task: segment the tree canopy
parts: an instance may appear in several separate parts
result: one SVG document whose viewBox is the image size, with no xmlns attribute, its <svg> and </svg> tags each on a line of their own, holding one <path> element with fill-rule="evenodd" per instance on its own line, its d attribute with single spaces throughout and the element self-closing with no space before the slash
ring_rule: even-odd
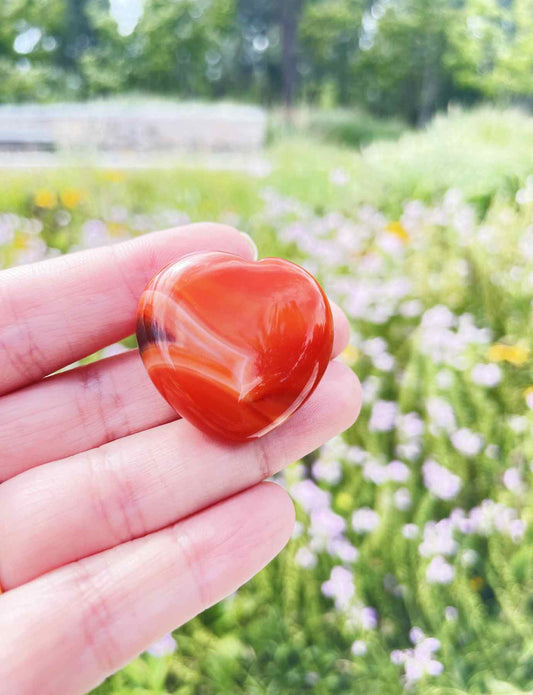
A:
<svg viewBox="0 0 533 695">
<path fill-rule="evenodd" d="M 468 102 L 483 99 L 531 103 L 533 95 L 533 0 L 144 0 L 142 13 L 132 31 L 122 32 L 111 0 L 4 0 L 0 5 L 0 101 L 48 100 L 89 97 L 138 90 L 189 98 L 238 98 L 267 104 L 299 101 L 329 105 L 357 105 L 378 114 L 397 114 L 412 122 L 423 123 L 438 109 L 451 101 Z"/>
</svg>

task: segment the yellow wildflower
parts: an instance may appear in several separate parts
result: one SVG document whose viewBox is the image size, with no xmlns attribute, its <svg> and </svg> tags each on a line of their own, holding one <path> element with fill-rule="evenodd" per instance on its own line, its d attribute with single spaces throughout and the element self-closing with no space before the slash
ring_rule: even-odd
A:
<svg viewBox="0 0 533 695">
<path fill-rule="evenodd" d="M 60 199 L 63 206 L 69 209 L 72 209 L 76 207 L 82 202 L 85 197 L 84 193 L 78 189 L 74 188 L 67 188 L 60 194 Z"/>
<path fill-rule="evenodd" d="M 125 237 L 129 234 L 127 228 L 124 224 L 115 222 L 108 222 L 107 226 L 110 236 L 115 237 Z"/>
<path fill-rule="evenodd" d="M 346 347 L 340 355 L 339 357 L 341 361 L 348 365 L 353 365 L 358 360 L 359 356 L 359 352 L 357 348 L 350 344 L 346 346 Z"/>
<path fill-rule="evenodd" d="M 105 178 L 109 181 L 110 181 L 114 183 L 118 183 L 124 180 L 125 176 L 124 172 L 117 170 L 110 170 L 105 172 Z"/>
<path fill-rule="evenodd" d="M 25 233 L 17 232 L 15 235 L 12 246 L 16 250 L 21 250 L 25 249 L 28 245 L 28 237 Z"/>
<path fill-rule="evenodd" d="M 407 243 L 410 241 L 410 237 L 408 233 L 400 221 L 390 221 L 385 228 L 387 232 L 399 238 L 403 243 Z"/>
<path fill-rule="evenodd" d="M 34 195 L 34 204 L 39 207 L 45 209 L 50 209 L 56 206 L 57 202 L 57 197 L 55 193 L 47 189 L 38 189 Z"/>
<path fill-rule="evenodd" d="M 351 495 L 345 491 L 340 491 L 335 498 L 335 502 L 336 506 L 339 510 L 344 512 L 348 512 L 352 510 L 354 505 Z"/>
<path fill-rule="evenodd" d="M 517 366 L 523 365 L 529 358 L 529 350 L 523 347 L 503 344 L 494 344 L 489 349 L 488 354 L 488 358 L 490 361 L 497 362 L 505 361 Z"/>
</svg>

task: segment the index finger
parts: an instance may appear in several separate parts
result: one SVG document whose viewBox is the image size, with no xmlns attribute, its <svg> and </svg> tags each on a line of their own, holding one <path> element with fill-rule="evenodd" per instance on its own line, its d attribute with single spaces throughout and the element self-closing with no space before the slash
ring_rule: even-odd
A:
<svg viewBox="0 0 533 695">
<path fill-rule="evenodd" d="M 0 395 L 29 384 L 93 352 L 134 332 L 138 299 L 149 279 L 162 267 L 188 253 L 211 250 L 227 251 L 248 258 L 254 258 L 255 252 L 252 240 L 229 226 L 203 223 L 167 230 L 147 235 L 119 244 L 76 253 L 30 265 L 3 271 L 0 275 L 0 353 L 4 358 L 4 365 L 0 372 Z"/>
</svg>

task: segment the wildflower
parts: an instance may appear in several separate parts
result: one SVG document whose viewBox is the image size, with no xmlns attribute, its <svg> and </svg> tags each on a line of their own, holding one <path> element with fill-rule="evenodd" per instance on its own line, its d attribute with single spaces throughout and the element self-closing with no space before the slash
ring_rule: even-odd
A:
<svg viewBox="0 0 533 695">
<path fill-rule="evenodd" d="M 317 558 L 315 554 L 306 546 L 301 546 L 297 551 L 295 555 L 295 564 L 305 569 L 313 569 L 317 564 Z"/>
<path fill-rule="evenodd" d="M 391 652 L 390 659 L 391 657 L 391 662 L 396 665 L 401 665 L 405 662 L 406 656 L 405 657 L 405 652 L 401 650 L 394 650 Z"/>
<path fill-rule="evenodd" d="M 35 192 L 34 197 L 34 204 L 38 207 L 45 209 L 51 209 L 57 205 L 57 197 L 55 193 L 47 189 L 40 189 Z"/>
<path fill-rule="evenodd" d="M 394 495 L 394 503 L 397 509 L 401 511 L 406 511 L 411 507 L 412 503 L 411 494 L 407 488 L 399 488 Z"/>
<path fill-rule="evenodd" d="M 342 478 L 342 466 L 340 462 L 336 460 L 327 460 L 319 459 L 313 464 L 312 471 L 316 479 L 321 480 L 333 485 L 338 484 Z"/>
<path fill-rule="evenodd" d="M 531 386 L 524 390 L 524 397 L 528 408 L 533 410 L 533 386 Z"/>
<path fill-rule="evenodd" d="M 346 453 L 346 458 L 348 462 L 357 465 L 359 465 L 364 462 L 367 456 L 367 452 L 360 447 L 356 446 L 350 446 Z"/>
<path fill-rule="evenodd" d="M 390 462 L 387 466 L 387 476 L 389 480 L 402 483 L 407 481 L 410 475 L 410 471 L 407 465 L 400 461 L 395 460 Z"/>
<path fill-rule="evenodd" d="M 349 448 L 346 443 L 341 436 L 336 436 L 324 444 L 321 448 L 321 453 L 324 457 L 329 458 L 340 458 L 344 457 L 347 453 Z"/>
<path fill-rule="evenodd" d="M 402 536 L 408 540 L 413 540 L 417 538 L 419 534 L 419 529 L 417 525 L 412 523 L 408 523 L 410 524 L 405 524 L 402 528 Z"/>
<path fill-rule="evenodd" d="M 408 233 L 405 228 L 400 221 L 390 221 L 385 228 L 387 232 L 395 236 L 403 242 L 406 243 L 410 241 L 410 237 Z"/>
<path fill-rule="evenodd" d="M 414 460 L 420 456 L 422 452 L 422 443 L 418 440 L 414 439 L 407 442 L 400 444 L 396 447 L 395 454 L 401 457 L 410 461 Z"/>
<path fill-rule="evenodd" d="M 334 185 L 339 186 L 345 186 L 349 181 L 349 176 L 345 170 L 340 168 L 330 170 L 329 178 L 330 182 Z"/>
<path fill-rule="evenodd" d="M 96 219 L 89 219 L 81 226 L 81 244 L 83 248 L 92 248 L 107 244 L 110 242 L 109 231 L 106 225 L 103 221 Z"/>
<path fill-rule="evenodd" d="M 454 577 L 454 568 L 440 555 L 433 557 L 426 570 L 426 580 L 430 583 L 443 584 L 447 584 L 451 583 Z"/>
<path fill-rule="evenodd" d="M 529 358 L 529 350 L 523 347 L 503 344 L 494 344 L 489 348 L 488 355 L 489 360 L 495 362 L 506 361 L 516 366 L 520 366 L 526 363 Z"/>
<path fill-rule="evenodd" d="M 520 519 L 515 519 L 509 522 L 507 532 L 509 536 L 514 543 L 518 543 L 523 539 L 526 529 L 526 525 L 524 521 Z"/>
<path fill-rule="evenodd" d="M 442 390 L 446 390 L 450 388 L 453 384 L 454 380 L 454 376 L 452 372 L 448 369 L 441 369 L 436 375 L 435 380 L 438 388 Z"/>
<path fill-rule="evenodd" d="M 361 382 L 362 389 L 363 403 L 367 404 L 371 403 L 375 400 L 380 388 L 380 379 L 376 376 L 370 376 Z"/>
<path fill-rule="evenodd" d="M 391 654 L 391 661 L 396 665 L 403 666 L 405 674 L 405 684 L 407 688 L 411 687 L 418 681 L 425 676 L 437 676 L 441 674 L 443 670 L 443 665 L 434 657 L 434 653 L 440 649 L 440 641 L 434 638 L 422 638 L 415 643 L 414 649 L 398 650 L 394 650 Z"/>
<path fill-rule="evenodd" d="M 304 531 L 304 527 L 302 523 L 301 522 L 296 520 L 294 523 L 293 530 L 291 536 L 292 539 L 296 539 L 302 536 Z"/>
<path fill-rule="evenodd" d="M 434 397 L 427 400 L 426 407 L 427 411 L 431 419 L 431 423 L 435 428 L 450 432 L 456 427 L 455 415 L 453 409 L 449 402 L 442 398 L 438 397 Z"/>
<path fill-rule="evenodd" d="M 475 565 L 478 559 L 478 554 L 472 549 L 466 549 L 461 553 L 460 558 L 461 564 L 466 567 L 471 567 Z"/>
<path fill-rule="evenodd" d="M 422 323 L 423 327 L 435 329 L 436 328 L 450 328 L 456 325 L 456 316 L 445 305 L 436 305 L 428 310 L 423 314 Z"/>
<path fill-rule="evenodd" d="M 146 649 L 146 652 L 152 656 L 160 658 L 171 654 L 175 652 L 177 648 L 177 643 L 171 634 L 167 634 L 158 640 Z"/>
<path fill-rule="evenodd" d="M 476 364 L 472 370 L 471 375 L 472 379 L 476 384 L 490 388 L 494 387 L 500 383 L 502 376 L 502 370 L 497 364 Z"/>
<path fill-rule="evenodd" d="M 506 488 L 512 492 L 516 494 L 522 494 L 525 490 L 525 484 L 522 478 L 520 471 L 514 467 L 510 467 L 504 472 L 503 477 L 503 482 Z"/>
<path fill-rule="evenodd" d="M 419 300 L 414 299 L 405 301 L 399 306 L 399 313 L 406 318 L 413 318 L 420 315 L 423 310 L 423 303 Z"/>
<path fill-rule="evenodd" d="M 347 512 L 353 507 L 353 500 L 351 496 L 348 492 L 344 491 L 340 491 L 335 498 L 335 505 L 340 511 Z"/>
<path fill-rule="evenodd" d="M 452 555 L 457 552 L 458 546 L 453 536 L 454 526 L 449 519 L 443 519 L 437 522 L 433 521 L 429 521 L 425 524 L 423 534 L 423 540 L 419 547 L 419 553 L 424 557 L 429 557 L 433 555 Z"/>
<path fill-rule="evenodd" d="M 468 428 L 462 428 L 451 435 L 451 440 L 454 447 L 461 453 L 467 456 L 473 456 L 479 453 L 483 445 L 483 439 L 480 435 L 473 432 Z"/>
<path fill-rule="evenodd" d="M 357 640 L 352 643 L 351 649 L 351 653 L 355 656 L 363 656 L 367 653 L 368 649 L 366 643 L 362 640 Z"/>
<path fill-rule="evenodd" d="M 104 173 L 104 177 L 109 181 L 115 183 L 119 183 L 123 181 L 125 177 L 124 172 L 119 170 L 109 170 Z"/>
<path fill-rule="evenodd" d="M 74 188 L 68 188 L 61 192 L 60 197 L 61 202 L 63 206 L 69 209 L 73 209 L 81 203 L 85 197 L 85 193 L 78 189 Z"/>
<path fill-rule="evenodd" d="M 327 546 L 327 550 L 330 555 L 339 558 L 342 562 L 349 563 L 356 562 L 359 557 L 359 552 L 349 541 L 342 537 L 335 537 L 328 542 Z"/>
<path fill-rule="evenodd" d="M 397 419 L 397 426 L 400 434 L 408 439 L 416 438 L 422 436 L 424 433 L 424 423 L 418 413 L 414 412 L 410 412 L 405 414 L 400 414 Z"/>
<path fill-rule="evenodd" d="M 508 424 L 512 431 L 517 434 L 522 434 L 527 430 L 528 426 L 528 420 L 523 416 L 509 416 L 507 419 Z"/>
<path fill-rule="evenodd" d="M 64 227 L 68 225 L 71 221 L 72 217 L 68 211 L 60 209 L 56 212 L 55 216 L 55 220 L 58 225 Z"/>
<path fill-rule="evenodd" d="M 388 467 L 373 459 L 369 459 L 363 466 L 363 477 L 377 485 L 381 485 L 388 480 Z"/>
<path fill-rule="evenodd" d="M 352 629 L 375 630 L 378 624 L 378 617 L 377 612 L 373 607 L 360 604 L 355 604 L 349 608 L 347 616 L 347 626 Z"/>
<path fill-rule="evenodd" d="M 357 533 L 364 533 L 371 532 L 378 527 L 380 520 L 378 513 L 368 507 L 363 507 L 353 512 L 351 520 L 353 530 Z"/>
<path fill-rule="evenodd" d="M 344 532 L 346 524 L 344 518 L 336 514 L 329 508 L 323 508 L 312 510 L 310 514 L 310 522 L 309 533 L 316 539 L 322 539 L 325 541 L 329 539 L 336 538 Z"/>
<path fill-rule="evenodd" d="M 447 606 L 445 609 L 444 614 L 445 618 L 448 622 L 452 622 L 458 619 L 458 612 L 456 608 L 452 606 Z"/>
<path fill-rule="evenodd" d="M 379 400 L 375 402 L 372 410 L 369 425 L 370 431 L 377 432 L 389 431 L 394 429 L 398 407 L 396 403 L 392 401 Z"/>
<path fill-rule="evenodd" d="M 358 349 L 354 346 L 349 343 L 340 355 L 339 354 L 339 359 L 346 364 L 350 366 L 354 365 L 357 361 L 359 357 L 359 353 Z"/>
<path fill-rule="evenodd" d="M 458 493 L 461 488 L 462 484 L 461 478 L 442 466 L 433 460 L 427 460 L 423 465 L 422 469 L 424 481 L 424 484 L 431 493 L 440 499 L 449 500 L 454 498 Z"/>
<path fill-rule="evenodd" d="M 312 480 L 306 479 L 295 484 L 291 487 L 290 491 L 295 500 L 300 504 L 305 511 L 309 513 L 313 510 L 322 509 L 328 507 L 330 502 L 330 497 L 329 493 L 320 489 Z"/>
<path fill-rule="evenodd" d="M 333 599 L 337 610 L 345 610 L 349 605 L 355 594 L 355 588 L 352 573 L 347 569 L 341 566 L 336 566 L 331 569 L 330 578 L 321 585 L 322 593 L 327 597 Z"/>
<path fill-rule="evenodd" d="M 409 632 L 409 637 L 412 643 L 415 645 L 419 643 L 425 639 L 425 635 L 422 629 L 417 626 L 413 626 Z"/>
</svg>

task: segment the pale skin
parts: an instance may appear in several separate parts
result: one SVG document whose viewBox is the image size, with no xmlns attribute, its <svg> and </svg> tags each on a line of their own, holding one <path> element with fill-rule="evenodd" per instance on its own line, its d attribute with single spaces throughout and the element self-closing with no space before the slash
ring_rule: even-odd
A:
<svg viewBox="0 0 533 695">
<path fill-rule="evenodd" d="M 360 407 L 360 386 L 351 369 L 333 360 L 314 394 L 287 422 L 263 438 L 241 444 L 216 442 L 177 417 L 151 384 L 136 350 L 48 377 L 57 370 L 134 332 L 137 301 L 147 281 L 164 265 L 192 251 L 223 250 L 252 259 L 253 250 L 243 235 L 223 225 L 202 224 L 154 233 L 119 245 L 83 252 L 0 273 L 0 581 L 0 681 L 3 691 L 20 695 L 66 695 L 86 693 L 165 634 L 234 591 L 268 563 L 290 539 L 295 513 L 287 493 L 280 486 L 262 481 L 349 427 L 355 421 Z M 348 341 L 348 323 L 340 310 L 333 306 L 335 325 L 334 358 Z"/>
</svg>

